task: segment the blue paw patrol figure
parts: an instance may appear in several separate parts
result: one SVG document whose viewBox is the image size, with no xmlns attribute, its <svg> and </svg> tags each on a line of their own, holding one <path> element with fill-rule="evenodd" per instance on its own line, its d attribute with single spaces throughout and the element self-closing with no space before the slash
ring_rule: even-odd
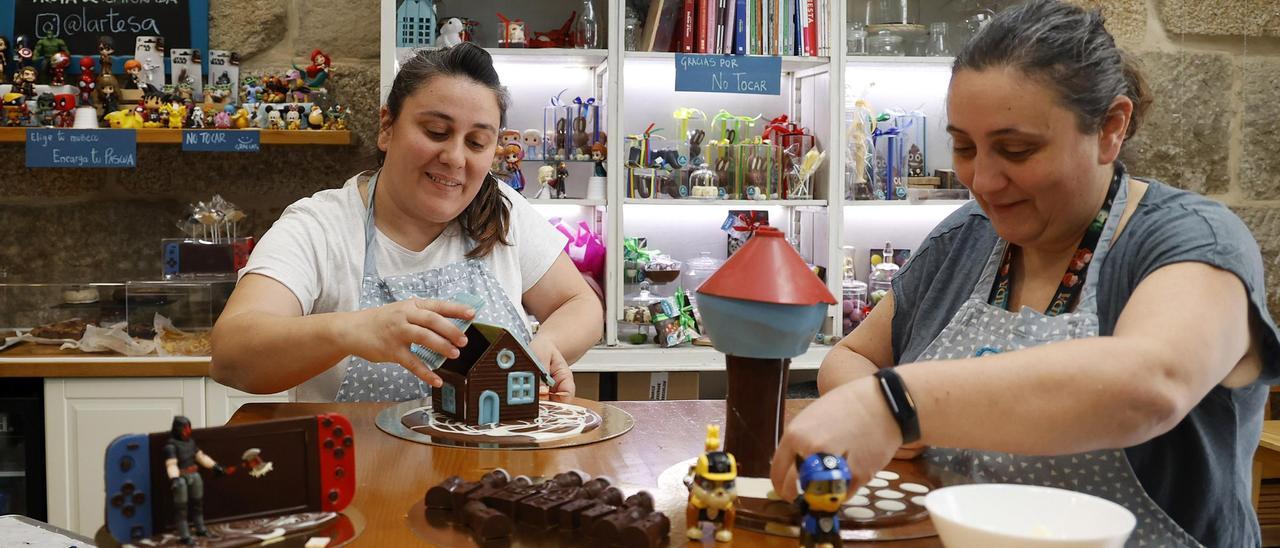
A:
<svg viewBox="0 0 1280 548">
<path fill-rule="evenodd" d="M 845 458 L 823 453 L 816 453 L 804 459 L 796 458 L 796 465 L 802 493 L 795 502 L 802 514 L 800 544 L 806 547 L 832 547 L 841 545 L 839 514 L 841 506 L 850 496 L 849 488 L 852 481 L 851 473 Z"/>
</svg>

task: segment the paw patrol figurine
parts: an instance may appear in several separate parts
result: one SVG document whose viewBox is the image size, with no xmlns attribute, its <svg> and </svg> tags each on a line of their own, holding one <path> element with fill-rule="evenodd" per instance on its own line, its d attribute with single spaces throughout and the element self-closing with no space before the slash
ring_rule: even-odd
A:
<svg viewBox="0 0 1280 548">
<path fill-rule="evenodd" d="M 842 545 L 840 533 L 839 515 L 841 506 L 850 496 L 849 488 L 852 480 L 851 472 L 844 458 L 824 453 L 816 453 L 804 459 L 796 458 L 796 465 L 802 493 L 795 502 L 802 514 L 800 540 L 801 546 L 830 548 Z"/>
<path fill-rule="evenodd" d="M 714 534 L 716 542 L 731 542 L 733 538 L 732 530 L 736 515 L 735 503 L 737 498 L 735 483 L 737 475 L 736 460 L 732 454 L 720 450 L 719 425 L 708 425 L 705 446 L 707 452 L 698 458 L 685 481 L 690 493 L 686 509 L 687 537 L 694 540 L 703 539 L 702 522 L 711 522 L 715 530 Z"/>
</svg>

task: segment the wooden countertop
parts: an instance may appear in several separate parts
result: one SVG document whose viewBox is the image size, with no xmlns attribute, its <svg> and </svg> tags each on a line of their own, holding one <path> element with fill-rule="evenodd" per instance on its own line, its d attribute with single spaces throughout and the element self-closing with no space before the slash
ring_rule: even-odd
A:
<svg viewBox="0 0 1280 548">
<path fill-rule="evenodd" d="M 55 345 L 42 345 L 25 342 L 0 351 L 0 377 L 41 377 L 46 378 L 69 377 L 198 377 L 209 376 L 210 357 L 155 356 L 131 357 L 113 353 L 86 353 L 74 350 L 61 350 Z"/>
<path fill-rule="evenodd" d="M 724 421 L 724 401 L 609 402 L 630 413 L 636 420 L 633 430 L 617 438 L 578 447 L 526 451 L 498 451 L 428 446 L 400 439 L 380 431 L 375 424 L 376 414 L 390 404 L 382 403 L 353 404 L 257 403 L 243 405 L 228 424 L 337 412 L 349 417 L 356 432 L 357 492 L 352 505 L 364 518 L 368 525 L 351 546 L 415 546 L 427 542 L 410 529 L 408 511 L 422 499 L 427 489 L 454 474 L 474 480 L 493 468 L 502 467 L 514 475 L 546 476 L 572 469 L 611 477 L 614 483 L 651 490 L 660 500 L 668 494 L 658 492 L 659 475 L 676 464 L 702 453 L 707 423 Z M 733 544 L 703 543 L 718 546 L 796 546 L 796 539 L 764 535 L 738 529 Z M 937 536 L 910 541 L 873 543 L 877 548 L 924 547 L 942 546 Z M 432 538 L 431 544 L 454 546 L 475 546 L 469 535 L 461 530 L 451 530 L 449 538 Z M 673 526 L 670 538 L 672 547 L 686 545 L 682 532 Z M 788 415 L 793 415 L 812 400 L 788 401 Z"/>
</svg>

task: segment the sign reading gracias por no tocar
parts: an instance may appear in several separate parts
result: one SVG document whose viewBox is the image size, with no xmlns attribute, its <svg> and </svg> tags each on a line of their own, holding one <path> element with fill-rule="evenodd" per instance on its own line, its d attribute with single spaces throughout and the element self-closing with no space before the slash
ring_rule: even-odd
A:
<svg viewBox="0 0 1280 548">
<path fill-rule="evenodd" d="M 136 131 L 124 129 L 63 129 L 31 128 L 26 131 L 26 168 L 136 168 Z"/>
<path fill-rule="evenodd" d="M 780 95 L 781 69 L 781 58 L 774 56 L 755 56 L 684 54 L 676 53 L 675 58 L 675 91 L 713 92 L 724 93 L 768 95 Z"/>
</svg>

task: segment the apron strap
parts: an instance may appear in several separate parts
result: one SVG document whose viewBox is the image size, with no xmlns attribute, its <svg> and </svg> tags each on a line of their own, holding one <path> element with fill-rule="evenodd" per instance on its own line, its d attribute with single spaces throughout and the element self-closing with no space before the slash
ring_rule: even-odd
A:
<svg viewBox="0 0 1280 548">
<path fill-rule="evenodd" d="M 1085 280 L 1078 303 L 1077 312 L 1087 312 L 1096 314 L 1097 310 L 1096 293 L 1100 279 L 1099 270 L 1109 252 L 1122 217 L 1127 205 L 1129 177 L 1122 164 L 1117 161 L 1116 168 L 1120 173 L 1120 183 L 1111 209 L 1119 214 L 1109 215 L 1098 241 L 1094 256 L 1087 269 Z"/>
<path fill-rule="evenodd" d="M 365 222 L 365 250 L 363 268 L 363 277 L 369 277 L 380 278 L 376 263 L 376 257 L 377 245 L 374 210 L 374 204 L 375 188 L 380 170 L 374 172 L 369 181 L 367 191 L 367 199 L 368 203 Z"/>
</svg>

